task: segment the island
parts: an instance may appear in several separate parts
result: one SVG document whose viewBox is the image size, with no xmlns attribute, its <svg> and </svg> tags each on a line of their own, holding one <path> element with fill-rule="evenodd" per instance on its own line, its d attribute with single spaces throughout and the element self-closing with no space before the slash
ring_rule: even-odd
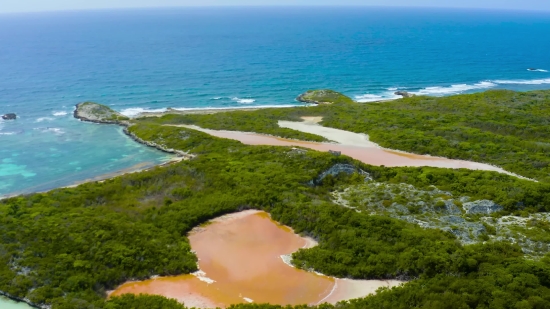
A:
<svg viewBox="0 0 550 309">
<path fill-rule="evenodd" d="M 324 104 L 345 103 L 353 103 L 354 101 L 349 97 L 343 94 L 333 90 L 327 89 L 323 89 L 319 90 L 310 90 L 298 96 L 297 99 L 299 102 L 317 104 Z"/>
<path fill-rule="evenodd" d="M 98 123 L 111 124 L 127 124 L 129 118 L 115 111 L 108 106 L 92 102 L 84 102 L 78 104 L 75 106 L 74 117 L 83 121 Z"/>
<path fill-rule="evenodd" d="M 2 119 L 7 120 L 15 120 L 17 117 L 18 116 L 14 113 L 9 113 L 4 115 L 3 114 Z"/>
<path fill-rule="evenodd" d="M 38 308 L 181 309 L 196 305 L 179 294 L 159 295 L 154 289 L 123 295 L 112 291 L 156 283 L 169 292 L 175 279 L 184 276 L 202 307 L 212 307 L 210 302 L 234 309 L 347 309 L 370 308 L 550 308 L 550 132 L 547 127 L 550 114 L 550 91 L 521 92 L 496 90 L 445 97 L 414 96 L 393 101 L 361 104 L 344 99 L 317 99 L 332 104 L 197 114 L 168 114 L 128 119 L 100 105 L 80 104 L 75 113 L 82 120 L 122 125 L 130 135 L 148 143 L 192 155 L 189 160 L 107 180 L 0 200 L 0 293 Z M 249 265 L 250 274 L 211 265 L 202 270 L 197 256 L 225 256 L 224 264 L 241 266 L 235 252 L 223 255 L 227 237 L 211 238 L 214 245 L 199 242 L 201 235 L 242 228 L 247 236 L 271 251 L 270 242 L 255 239 L 259 223 L 296 242 L 289 246 L 278 242 L 270 261 L 277 267 L 294 267 L 309 273 L 303 280 L 324 274 L 315 290 L 317 298 L 307 298 L 308 306 L 298 305 L 301 299 L 288 288 L 284 299 L 268 305 L 231 289 L 225 280 L 212 284 L 221 275 L 253 290 L 268 291 L 270 280 L 278 280 L 275 275 L 263 276 L 256 282 L 251 274 L 262 265 Z M 429 163 L 417 166 L 387 166 L 383 164 L 369 164 L 345 154 L 329 153 L 347 137 L 357 144 L 347 145 L 364 152 L 369 142 L 408 160 L 423 160 Z M 277 141 L 325 144 L 327 152 L 300 146 L 252 145 L 230 138 L 234 134 L 257 134 Z M 351 294 L 345 285 L 363 281 L 378 282 L 384 288 L 368 295 Z M 469 166 L 437 167 L 425 165 L 450 159 L 493 166 L 496 170 L 481 170 Z M 207 298 L 207 292 L 224 285 L 224 293 Z M 335 130 L 345 137 L 326 135 Z M 245 261 L 255 264 L 255 259 L 246 255 Z M 284 287 L 280 280 L 272 286 Z"/>
</svg>

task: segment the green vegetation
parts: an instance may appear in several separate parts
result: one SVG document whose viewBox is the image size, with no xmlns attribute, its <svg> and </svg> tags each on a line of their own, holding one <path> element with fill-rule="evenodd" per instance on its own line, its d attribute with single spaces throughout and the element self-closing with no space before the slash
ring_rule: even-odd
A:
<svg viewBox="0 0 550 309">
<path fill-rule="evenodd" d="M 354 101 L 350 98 L 341 93 L 332 90 L 324 89 L 322 90 L 310 90 L 298 96 L 297 100 L 301 102 L 307 103 L 322 104 L 347 103 L 353 103 Z"/>
<path fill-rule="evenodd" d="M 139 123 L 164 124 L 174 124 L 178 125 L 182 124 L 191 125 L 191 124 L 210 129 L 219 130 L 231 130 L 249 132 L 254 132 L 287 138 L 321 142 L 328 141 L 320 136 L 280 127 L 276 124 L 280 117 L 290 120 L 300 121 L 300 118 L 285 117 L 279 113 L 280 109 L 270 109 L 274 115 L 264 115 L 263 117 L 272 118 L 268 121 L 264 118 L 258 121 L 257 114 L 245 111 L 240 111 L 224 113 L 220 113 L 211 115 L 180 115 L 170 114 L 157 118 L 150 118 L 146 117 L 135 120 Z"/>
<path fill-rule="evenodd" d="M 389 102 L 360 104 L 338 104 L 288 109 L 269 109 L 252 112 L 237 112 L 208 115 L 167 116 L 151 121 L 196 124 L 207 128 L 246 131 L 252 129 L 257 132 L 276 135 L 287 138 L 304 138 L 296 131 L 277 131 L 277 120 L 301 121 L 300 116 L 324 116 L 322 125 L 355 132 L 369 134 L 371 140 L 384 147 L 422 154 L 426 154 L 493 164 L 520 175 L 550 183 L 550 91 L 516 92 L 499 90 L 480 93 L 439 98 L 419 96 Z"/>
<path fill-rule="evenodd" d="M 359 174 L 328 176 L 317 186 L 309 185 L 310 181 L 337 163 L 351 164 L 370 174 L 375 182 L 390 188 L 392 195 L 380 195 L 381 207 L 389 211 L 394 203 L 403 203 L 408 196 L 402 184 L 414 186 L 411 194 L 430 195 L 430 207 L 441 208 L 439 201 L 455 201 L 454 197 L 493 200 L 505 209 L 492 219 L 503 223 L 509 213 L 526 218 L 525 225 L 515 224 L 511 231 L 528 234 L 532 226 L 539 233 L 549 233 L 548 221 L 539 212 L 550 209 L 550 188 L 547 168 L 535 168 L 535 160 L 549 161 L 548 157 L 527 151 L 534 146 L 544 155 L 549 132 L 543 125 L 548 119 L 549 93 L 491 92 L 447 98 L 416 97 L 385 104 L 348 104 L 290 109 L 274 109 L 248 113 L 243 123 L 237 121 L 244 112 L 209 115 L 175 116 L 140 120 L 128 129 L 139 138 L 198 155 L 194 159 L 140 173 L 127 175 L 99 183 L 88 183 L 77 187 L 0 200 L 0 290 L 42 304 L 51 304 L 53 309 L 86 308 L 185 308 L 172 300 L 157 296 L 124 296 L 106 300 L 106 291 L 129 279 L 144 279 L 156 275 L 175 275 L 196 271 L 196 257 L 191 251 L 186 235 L 192 228 L 220 215 L 247 209 L 260 209 L 269 212 L 274 219 L 318 240 L 318 247 L 297 252 L 293 255 L 295 266 L 341 277 L 368 279 L 398 278 L 412 280 L 403 286 L 384 290 L 373 296 L 336 305 L 298 306 L 294 309 L 435 308 L 550 308 L 550 256 L 526 258 L 520 247 L 507 241 L 490 241 L 464 246 L 452 233 L 436 229 L 425 229 L 407 221 L 348 208 L 332 203 L 335 191 L 367 185 Z M 389 137 L 386 146 L 435 154 L 478 157 L 489 163 L 508 162 L 507 169 L 542 180 L 538 183 L 492 172 L 427 168 L 389 168 L 364 165 L 346 157 L 306 150 L 298 152 L 286 147 L 246 146 L 238 142 L 215 138 L 194 130 L 160 125 L 166 123 L 197 123 L 235 130 L 245 127 L 276 129 L 273 125 L 279 119 L 298 120 L 300 116 L 325 116 L 323 124 L 358 132 L 368 132 L 374 140 Z M 279 309 L 291 307 L 243 303 L 231 309 Z M 538 241 L 548 241 L 547 235 L 527 235 Z M 455 142 L 473 145 L 469 148 L 447 146 Z M 406 211 L 419 215 L 422 210 L 412 207 Z M 482 121 L 499 125 L 482 127 Z M 289 130 L 284 134 L 293 135 L 296 131 Z M 498 226 L 492 221 L 487 226 Z"/>
</svg>

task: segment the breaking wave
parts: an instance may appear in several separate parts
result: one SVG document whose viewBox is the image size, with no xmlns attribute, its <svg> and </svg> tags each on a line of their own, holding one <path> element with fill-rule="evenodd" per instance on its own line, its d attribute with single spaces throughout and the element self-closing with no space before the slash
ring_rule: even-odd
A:
<svg viewBox="0 0 550 309">
<path fill-rule="evenodd" d="M 53 118 L 49 117 L 42 117 L 38 118 L 34 121 L 37 123 L 43 122 L 46 121 L 50 121 L 54 120 Z"/>
<path fill-rule="evenodd" d="M 147 112 L 165 112 L 168 110 L 165 108 L 157 109 L 137 108 L 126 108 L 128 109 L 123 109 L 120 113 L 125 116 L 130 117 L 134 117 L 142 113 Z"/>
<path fill-rule="evenodd" d="M 231 100 L 236 102 L 240 104 L 251 104 L 257 101 L 255 99 L 247 98 L 241 98 L 235 97 L 231 99 Z"/>
<path fill-rule="evenodd" d="M 496 83 L 502 85 L 514 85 L 512 84 L 521 85 L 535 85 L 550 84 L 550 78 L 546 78 L 548 79 L 544 79 L 524 80 L 499 80 L 493 81 Z"/>
<path fill-rule="evenodd" d="M 525 79 L 511 80 L 487 80 L 472 84 L 455 84 L 447 86 L 439 86 L 427 87 L 419 89 L 405 88 L 389 88 L 385 91 L 378 93 L 369 93 L 355 96 L 356 102 L 372 102 L 398 99 L 402 97 L 394 94 L 394 92 L 400 89 L 410 89 L 409 93 L 417 95 L 439 96 L 452 95 L 479 90 L 486 90 L 496 88 L 500 86 L 521 85 L 541 85 L 550 84 L 550 78 L 544 79 L 535 79 L 529 80 Z"/>
</svg>

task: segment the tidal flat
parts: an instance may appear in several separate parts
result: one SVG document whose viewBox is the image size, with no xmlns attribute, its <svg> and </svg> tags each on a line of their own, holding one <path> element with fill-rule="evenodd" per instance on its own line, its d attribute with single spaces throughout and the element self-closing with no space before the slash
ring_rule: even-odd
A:
<svg viewBox="0 0 550 309">
<path fill-rule="evenodd" d="M 378 288 L 397 286 L 403 282 L 396 280 L 355 280 L 339 279 L 295 268 L 290 263 L 292 253 L 302 248 L 307 248 L 317 245 L 312 239 L 301 237 L 290 228 L 275 222 L 266 212 L 249 210 L 216 218 L 205 225 L 196 228 L 188 235 L 192 249 L 199 258 L 199 271 L 193 274 L 173 277 L 160 277 L 144 281 L 125 283 L 109 295 L 115 296 L 127 293 L 140 294 L 154 294 L 176 299 L 190 307 L 204 308 L 225 307 L 234 304 L 251 302 L 287 305 L 332 303 L 353 298 L 364 297 L 375 292 Z"/>
</svg>

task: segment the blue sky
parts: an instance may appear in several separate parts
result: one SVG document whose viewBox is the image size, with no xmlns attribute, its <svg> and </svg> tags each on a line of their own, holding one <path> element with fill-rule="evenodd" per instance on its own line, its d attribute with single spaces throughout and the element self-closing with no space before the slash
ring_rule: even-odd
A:
<svg viewBox="0 0 550 309">
<path fill-rule="evenodd" d="M 385 6 L 404 6 L 437 7 L 482 8 L 507 9 L 538 10 L 550 11 L 550 0 L 433 0 L 0 0 L 0 13 L 15 12 L 70 10 L 120 8 L 155 7 L 194 6 L 253 5 L 257 6 L 262 5 L 362 5 Z"/>
</svg>

